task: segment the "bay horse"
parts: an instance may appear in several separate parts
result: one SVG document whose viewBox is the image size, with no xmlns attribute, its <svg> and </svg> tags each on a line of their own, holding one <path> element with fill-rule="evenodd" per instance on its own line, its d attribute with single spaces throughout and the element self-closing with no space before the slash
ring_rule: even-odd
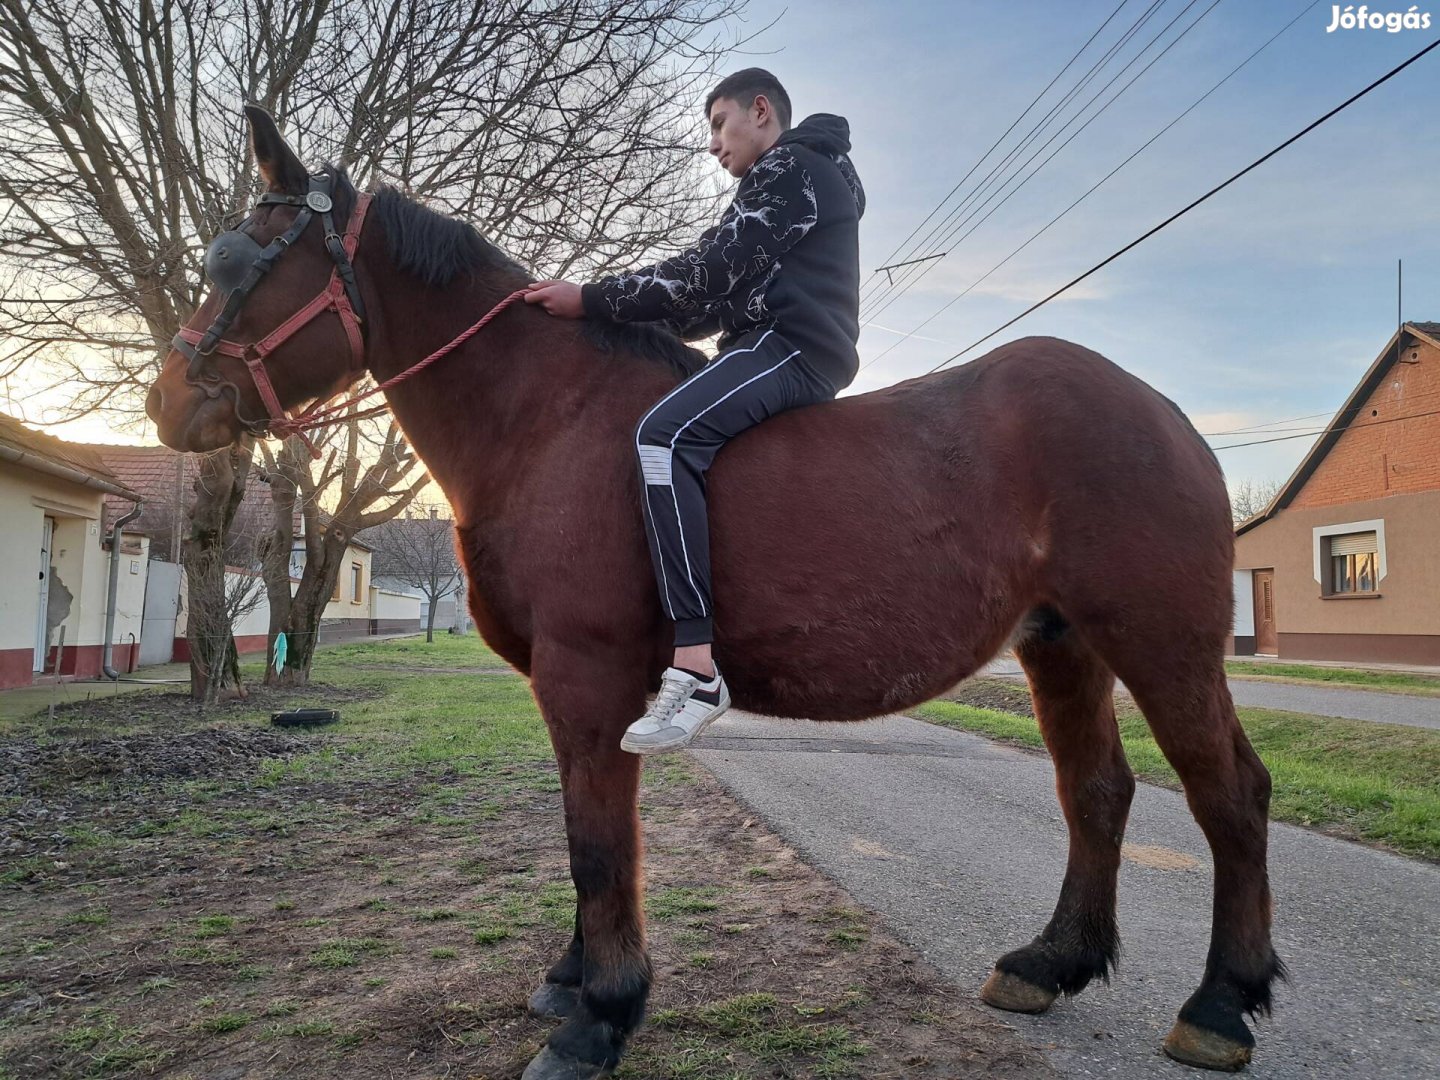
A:
<svg viewBox="0 0 1440 1080">
<path fill-rule="evenodd" d="M 1055 337 L 1024 337 L 955 368 L 781 414 L 729 443 L 710 471 L 716 654 L 738 708 L 775 716 L 854 721 L 911 708 L 951 688 L 1011 643 L 1028 679 L 1070 835 L 1069 858 L 1054 916 L 1031 943 L 1000 956 L 980 996 L 998 1008 L 1035 1013 L 1109 975 L 1117 955 L 1116 880 L 1134 781 L 1119 740 L 1111 691 L 1118 676 L 1132 692 L 1212 848 L 1215 870 L 1212 939 L 1202 978 L 1163 1044 L 1170 1056 L 1199 1067 L 1240 1069 L 1255 1045 L 1243 1015 L 1269 1012 L 1272 982 L 1285 972 L 1271 945 L 1266 850 L 1270 778 L 1237 720 L 1221 662 L 1232 621 L 1232 530 L 1226 489 L 1216 457 L 1171 401 L 1095 352 Z M 532 1011 L 561 1018 L 524 1080 L 606 1076 L 642 1020 L 653 973 L 645 946 L 638 788 L 642 759 L 620 750 L 620 736 L 658 686 L 673 648 L 645 545 L 632 429 L 645 410 L 707 358 L 659 327 L 559 320 L 520 302 L 440 362 L 385 392 L 395 417 L 453 507 L 473 617 L 486 643 L 528 678 L 558 759 L 576 907 L 574 936 L 531 1000 Z M 332 396 L 367 374 L 387 381 L 535 278 L 467 224 L 426 209 L 392 188 L 362 194 L 335 168 L 311 176 L 262 110 L 247 110 L 255 158 L 268 191 L 241 229 L 213 245 L 206 265 L 225 288 L 212 290 L 168 356 L 146 402 L 163 443 L 181 451 L 212 451 L 266 425 L 267 395 L 283 410 Z M 301 306 L 330 275 L 332 299 L 302 321 Z M 283 254 L 244 288 L 248 260 Z M 330 243 L 306 223 L 323 212 Z M 244 360 L 265 368 L 263 396 Z M 352 223 L 344 245 L 332 221 Z"/>
</svg>

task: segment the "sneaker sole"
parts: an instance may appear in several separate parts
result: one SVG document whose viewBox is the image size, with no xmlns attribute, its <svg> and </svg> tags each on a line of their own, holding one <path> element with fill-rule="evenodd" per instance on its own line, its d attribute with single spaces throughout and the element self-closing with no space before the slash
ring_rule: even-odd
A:
<svg viewBox="0 0 1440 1080">
<path fill-rule="evenodd" d="M 621 747 L 625 751 L 639 755 L 648 755 L 682 749 L 690 745 L 712 722 L 730 708 L 730 697 L 728 692 L 720 703 L 698 723 L 692 731 L 679 739 L 662 744 L 637 745 L 632 743 L 628 734 L 622 738 Z"/>
</svg>

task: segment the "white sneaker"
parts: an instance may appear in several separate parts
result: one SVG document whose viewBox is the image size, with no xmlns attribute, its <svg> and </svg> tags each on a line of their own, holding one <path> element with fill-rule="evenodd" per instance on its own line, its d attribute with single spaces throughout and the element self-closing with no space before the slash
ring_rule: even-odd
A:
<svg viewBox="0 0 1440 1080">
<path fill-rule="evenodd" d="M 621 741 L 622 749 L 635 754 L 650 754 L 683 748 L 691 743 L 705 727 L 727 710 L 730 704 L 730 694 L 717 665 L 713 679 L 704 683 L 695 676 L 675 667 L 668 667 L 664 673 L 660 690 L 644 716 L 630 725 Z"/>
</svg>

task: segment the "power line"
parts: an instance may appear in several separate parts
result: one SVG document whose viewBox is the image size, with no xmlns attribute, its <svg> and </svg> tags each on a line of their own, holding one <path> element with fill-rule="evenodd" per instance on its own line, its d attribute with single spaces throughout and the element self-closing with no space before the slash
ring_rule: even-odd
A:
<svg viewBox="0 0 1440 1080">
<path fill-rule="evenodd" d="M 965 214 L 968 207 L 997 182 L 1003 188 L 1013 176 L 1012 162 L 1037 140 L 1069 107 L 1072 101 L 1116 56 L 1167 0 L 1155 0 L 1150 6 L 1061 97 L 971 189 L 911 250 L 911 255 L 926 250 L 940 233 L 950 228 L 957 215 Z M 862 302 L 869 315 L 897 286 L 903 289 L 913 277 L 913 273 L 902 275 L 899 282 L 869 290 Z M 1088 104 L 1063 121 L 1049 142 L 1072 126 Z"/>
<path fill-rule="evenodd" d="M 955 194 L 966 181 L 1040 101 L 1130 0 L 1121 1 L 1101 25 L 1070 59 L 993 144 L 975 163 L 926 217 L 886 258 L 886 262 L 892 260 Z"/>
<path fill-rule="evenodd" d="M 1162 60 L 1168 52 L 1181 42 L 1187 34 L 1196 28 L 1205 18 L 1209 14 L 1214 11 L 1216 7 L 1220 6 L 1220 0 L 1213 0 L 1209 7 L 1202 12 L 1200 14 L 1195 21 L 1190 24 L 1178 35 L 1176 35 L 1174 40 L 1157 54 L 1156 52 L 1155 58 L 1151 59 L 1151 62 L 1147 63 L 1139 72 L 1136 72 L 1132 79 L 1115 93 L 1112 97 L 1099 108 L 1087 121 L 1080 125 L 1080 127 L 1073 131 L 1068 138 L 1051 152 L 1049 156 L 1031 171 L 1031 173 L 1026 176 L 1007 193 L 1005 193 L 1004 199 L 1002 199 L 988 210 L 986 210 L 985 216 L 980 219 L 971 226 L 965 233 L 965 235 L 961 236 L 957 241 L 952 239 L 955 238 L 955 234 L 960 229 L 965 228 L 965 226 L 979 210 L 984 209 L 985 203 L 989 203 L 1001 189 L 996 189 L 996 192 L 991 194 L 991 199 L 987 199 L 973 212 L 961 222 L 957 223 L 953 229 L 942 238 L 942 242 L 949 246 L 952 241 L 957 245 L 963 242 L 976 232 L 974 231 L 980 228 L 987 220 L 991 219 L 992 215 L 1003 206 L 1011 200 L 1011 197 L 1020 192 L 1020 189 L 1030 182 L 1048 164 L 1056 158 L 1056 156 L 1075 140 L 1087 128 L 1102 116 L 1107 109 L 1117 101 L 1119 101 L 1119 98 L 1134 85 L 1142 79 L 1146 72 Z M 1095 103 L 1105 91 L 1115 84 L 1115 82 L 1129 70 L 1140 58 L 1142 56 L 1160 39 L 1184 15 L 1192 7 L 1194 7 L 1198 0 L 1191 0 L 1191 3 L 1187 4 L 1184 10 L 1180 13 L 1166 25 L 1164 29 L 1152 38 L 1139 53 L 1136 53 L 1136 56 L 1119 72 L 1117 72 L 1115 78 L 1111 79 L 1098 93 L 1088 100 L 1082 109 L 1081 107 L 1081 112 Z M 883 311 L 897 300 L 914 284 L 932 271 L 933 266 L 928 266 L 916 274 L 912 274 L 909 279 L 906 279 L 901 287 L 899 292 L 888 300 L 886 302 L 878 311 L 871 311 L 868 317 L 873 318 L 877 315 L 883 314 Z M 1038 150 L 1033 154 L 1030 157 L 1021 168 L 1024 168 L 1031 165 L 1029 164 L 1042 154 L 1047 146 L 1055 141 L 1063 132 L 1063 130 L 1055 132 L 1057 133 L 1052 135 L 1045 145 Z M 1116 171 L 1126 165 L 1124 160 L 1116 169 L 1111 172 Z M 1138 149 L 1135 154 L 1141 153 Z M 1319 0 L 1315 0 L 1317 4 Z M 1156 134 L 1156 138 L 1160 137 Z M 1009 183 L 1008 179 L 1005 183 Z M 1103 179 L 1100 183 L 1104 183 Z M 1084 199 L 1083 195 L 1080 199 Z M 1067 213 L 1069 208 L 1071 207 L 1067 207 Z M 959 300 L 958 296 L 955 300 Z M 1142 151 L 1143 147 L 1139 149 Z M 1010 178 L 1014 180 L 1014 177 Z M 1109 177 L 1105 178 L 1109 180 Z M 1099 187 L 1099 184 L 1095 185 Z M 1089 195 L 1089 192 L 1085 193 Z M 1074 207 L 1074 204 L 1070 205 Z M 975 283 L 979 285 L 979 282 Z M 935 313 L 939 315 L 939 312 Z"/>
<path fill-rule="evenodd" d="M 964 349 L 938 364 L 925 374 L 933 373 L 1013 324 L 1098 271 L 1171 223 L 1259 166 L 1306 134 L 1386 82 L 1440 45 L 1439 38 L 1388 72 L 1249 165 L 1094 266 Z"/>
<path fill-rule="evenodd" d="M 1121 1 L 1101 25 L 1032 101 L 1010 126 L 975 163 L 928 215 L 886 258 L 887 262 L 895 257 L 901 250 L 960 188 L 968 178 L 1014 129 L 1045 95 L 1130 0 Z"/>
<path fill-rule="evenodd" d="M 1320 1 L 1312 0 L 1309 4 L 1285 25 L 1189 106 L 1158 131 L 1089 189 L 983 275 L 918 325 L 912 333 L 918 332 L 971 292 L 1052 227 L 1183 119 L 1296 23 Z M 882 359 L 912 335 L 906 334 L 862 365 L 857 372 Z"/>
<path fill-rule="evenodd" d="M 1342 427 L 1328 426 L 1324 428 L 1301 433 L 1239 443 L 1226 444 L 1212 449 L 1219 451 L 1291 440 L 1311 436 L 1323 435 L 1333 430 L 1345 433 L 1402 421 L 1440 415 L 1440 409 L 1384 419 L 1360 424 L 1348 424 Z"/>
<path fill-rule="evenodd" d="M 1006 154 L 1004 160 L 1000 161 L 958 205 L 919 243 L 922 248 L 932 242 L 941 243 L 945 242 L 978 212 L 978 208 L 965 211 L 990 189 L 996 187 L 980 206 L 989 203 L 1000 192 L 1051 144 L 1063 135 L 1074 125 L 1104 92 L 1112 86 L 1150 50 L 1155 44 L 1198 0 L 1192 0 L 1158 33 L 1150 39 L 1128 60 L 1120 71 L 1115 73 L 1104 86 L 1069 117 L 1047 139 L 1042 147 L 1016 168 L 1009 168 L 1011 161 L 1020 156 L 1050 126 L 1051 122 L 1067 108 L 1071 101 L 1107 66 L 1145 25 L 1164 6 L 1165 0 L 1157 0 L 1136 23 L 1097 61 L 1076 85 L 1072 86 L 1043 119 L 1029 131 L 1021 141 Z M 921 273 L 901 277 L 900 285 L 901 291 L 925 274 Z M 965 215 L 959 225 L 952 224 L 959 215 Z M 871 301 L 871 311 L 867 314 L 879 314 L 872 306 L 876 301 Z M 879 301 L 889 302 L 882 294 Z M 943 231 L 943 238 L 935 239 Z"/>
</svg>

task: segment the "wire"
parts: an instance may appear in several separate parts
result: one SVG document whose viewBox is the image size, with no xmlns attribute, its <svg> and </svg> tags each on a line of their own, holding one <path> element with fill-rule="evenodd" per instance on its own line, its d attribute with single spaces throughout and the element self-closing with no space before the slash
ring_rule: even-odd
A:
<svg viewBox="0 0 1440 1080">
<path fill-rule="evenodd" d="M 966 296 L 1068 214 L 1213 94 L 1318 4 L 1320 0 L 1312 0 L 1305 8 L 1188 107 L 1158 131 L 1089 189 L 999 262 L 964 290 L 915 327 L 914 331 L 894 342 L 857 369 L 857 373 L 877 362 Z M 1209 8 L 1201 17 L 1209 13 Z"/>
<path fill-rule="evenodd" d="M 1439 38 L 1391 70 L 1225 181 L 1213 188 L 1108 257 L 970 345 L 938 364 L 925 374 L 933 373 L 990 338 L 996 335 L 1098 271 L 1171 223 L 1259 166 L 1306 134 L 1386 82 L 1439 46 Z"/>
<path fill-rule="evenodd" d="M 886 258 L 884 262 L 889 263 L 959 189 L 969 177 L 1037 104 L 1130 0 L 1122 0 L 1101 25 L 1032 101 L 1010 126 L 975 163 L 926 217 Z"/>
<path fill-rule="evenodd" d="M 1199 0 L 1191 0 L 1178 14 L 1148 41 L 1134 57 L 1087 101 L 1069 121 L 1054 133 L 1009 176 L 1003 178 L 982 202 L 954 224 L 949 223 L 965 209 L 963 205 L 949 215 L 944 226 L 947 230 L 935 240 L 935 246 L 946 246 L 948 255 L 977 230 L 1121 97 L 1161 59 L 1193 30 L 1222 0 L 1216 0 L 1085 121 L 1027 175 L 1007 191 L 1006 187 L 1059 138 L 1148 52 Z M 878 316 L 911 287 L 935 269 L 939 261 L 929 263 L 908 271 L 895 286 L 895 293 L 877 307 L 872 305 L 865 314 L 869 319 Z M 1003 196 L 956 241 L 954 236 L 1003 192 Z M 990 182 L 989 176 L 972 198 L 982 194 Z M 1024 147 L 1018 147 L 1011 153 L 1018 153 Z"/>
<path fill-rule="evenodd" d="M 1280 428 L 1275 425 L 1291 423 L 1296 421 L 1324 417 L 1334 417 L 1339 413 L 1333 409 L 1328 411 L 1296 417 L 1274 420 L 1269 422 L 1224 431 L 1201 433 L 1205 438 L 1214 438 L 1238 435 L 1256 435 L 1271 434 L 1281 431 L 1314 431 L 1313 425 L 1302 428 Z M 1405 395 L 1405 404 L 1410 405 L 1423 400 L 1432 400 L 1440 396 L 1440 389 Z"/>
<path fill-rule="evenodd" d="M 950 223 L 989 187 L 998 175 L 1000 189 L 1009 183 L 1014 173 L 1007 173 L 1011 162 L 1036 140 L 1040 135 L 1069 105 L 1073 98 L 1083 90 L 1129 42 L 1134 36 L 1154 15 L 1166 0 L 1156 0 L 1141 16 L 1090 68 L 1034 126 L 990 170 L 969 194 L 952 210 L 918 243 L 912 248 L 911 255 L 931 246 L 937 235 L 948 229 L 946 236 L 953 235 L 954 230 Z M 897 288 L 904 290 L 919 271 L 913 268 L 902 270 L 898 278 L 889 275 L 887 283 L 879 288 L 878 293 L 873 288 L 863 300 L 867 316 L 877 312 L 876 304 L 888 303 L 886 297 Z M 1065 120 L 1047 142 L 1046 146 L 1075 123 L 1078 117 L 1094 101 L 1092 97 L 1076 114 Z M 1112 85 L 1155 42 L 1153 38 L 1106 86 Z M 925 271 L 934 267 L 932 263 Z"/>
<path fill-rule="evenodd" d="M 1333 430 L 1342 434 L 1357 430 L 1408 420 L 1440 415 L 1440 409 L 1425 412 L 1383 419 L 1361 424 L 1349 424 L 1341 426 L 1330 425 L 1324 428 L 1298 434 L 1279 436 L 1275 438 L 1228 444 L 1212 448 L 1219 451 L 1291 440 L 1310 436 L 1323 435 Z"/>
</svg>

